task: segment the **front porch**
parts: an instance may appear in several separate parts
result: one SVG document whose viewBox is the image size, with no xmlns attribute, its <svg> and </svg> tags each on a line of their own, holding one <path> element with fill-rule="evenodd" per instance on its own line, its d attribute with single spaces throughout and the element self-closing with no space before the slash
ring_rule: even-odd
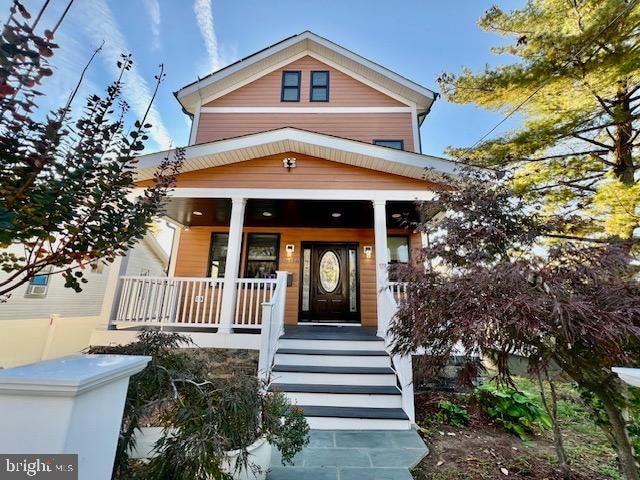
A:
<svg viewBox="0 0 640 480">
<path fill-rule="evenodd" d="M 410 261 L 411 251 L 421 247 L 421 237 L 402 225 L 417 220 L 416 204 L 410 201 L 237 199 L 174 197 L 167 206 L 166 217 L 177 226 L 168 277 L 120 276 L 115 280 L 114 301 L 108 314 L 110 330 L 129 330 L 152 326 L 169 330 L 215 334 L 258 334 L 274 312 L 281 316 L 280 322 L 287 325 L 335 323 L 374 327 L 384 336 L 385 325 L 378 313 L 387 298 L 379 293 L 387 288 L 397 302 L 402 296 L 402 285 L 388 281 L 387 268 L 390 262 Z M 126 257 L 120 266 L 122 272 Z"/>
</svg>

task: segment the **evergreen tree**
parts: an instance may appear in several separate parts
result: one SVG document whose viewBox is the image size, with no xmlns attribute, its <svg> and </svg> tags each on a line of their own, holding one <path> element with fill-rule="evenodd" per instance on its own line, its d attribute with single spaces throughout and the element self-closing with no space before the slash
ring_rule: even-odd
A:
<svg viewBox="0 0 640 480">
<path fill-rule="evenodd" d="M 519 128 L 492 138 L 488 135 L 470 148 L 451 148 L 450 154 L 478 165 L 516 169 L 515 183 L 516 190 L 543 201 L 548 213 L 577 212 L 582 221 L 565 227 L 570 233 L 605 234 L 629 238 L 640 224 L 640 186 L 637 173 L 640 124 L 640 2 L 636 0 L 530 0 L 523 8 L 508 13 L 494 6 L 478 21 L 482 29 L 510 38 L 513 42 L 493 49 L 493 53 L 515 57 L 516 62 L 485 69 L 476 73 L 466 69 L 459 75 L 444 74 L 438 79 L 445 98 L 455 103 L 476 105 L 522 121 Z"/>
</svg>

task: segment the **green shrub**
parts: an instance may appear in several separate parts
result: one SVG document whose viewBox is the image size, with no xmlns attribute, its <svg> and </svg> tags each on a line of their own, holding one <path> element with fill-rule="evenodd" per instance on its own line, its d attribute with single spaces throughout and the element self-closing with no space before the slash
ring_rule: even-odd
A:
<svg viewBox="0 0 640 480">
<path fill-rule="evenodd" d="M 445 422 L 458 427 L 462 427 L 468 423 L 470 419 L 468 412 L 465 408 L 446 400 L 441 400 L 438 405 L 440 418 Z"/>
<path fill-rule="evenodd" d="M 522 440 L 526 440 L 528 435 L 536 429 L 551 428 L 551 420 L 546 412 L 534 401 L 528 396 L 514 388 L 506 387 L 497 387 L 491 384 L 485 384 L 475 390 L 473 395 L 475 400 L 482 405 L 489 416 L 497 421 L 506 430 L 516 435 Z"/>
<path fill-rule="evenodd" d="M 241 449 L 238 467 L 248 464 L 249 458 L 245 448 L 262 436 L 281 452 L 283 463 L 288 462 L 308 443 L 309 428 L 301 410 L 290 403 L 282 393 L 270 393 L 253 373 L 245 372 L 246 368 L 212 368 L 205 350 L 180 348 L 193 346 L 188 338 L 178 334 L 145 330 L 140 333 L 137 341 L 124 346 L 91 348 L 90 353 L 105 353 L 131 355 L 149 355 L 153 358 L 144 370 L 131 377 L 124 412 L 113 475 L 113 479 L 177 480 L 232 479 L 231 475 L 224 472 L 225 451 Z M 126 454 L 135 444 L 135 431 L 150 417 L 165 430 L 156 447 L 157 455 L 147 463 L 132 464 Z"/>
</svg>

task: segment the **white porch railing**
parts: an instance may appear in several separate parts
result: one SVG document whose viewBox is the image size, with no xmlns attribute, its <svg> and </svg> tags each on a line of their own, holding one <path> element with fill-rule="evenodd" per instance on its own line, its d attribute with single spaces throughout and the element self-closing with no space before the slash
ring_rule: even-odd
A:
<svg viewBox="0 0 640 480">
<path fill-rule="evenodd" d="M 270 302 L 273 296 L 277 280 L 275 279 L 243 279 L 236 280 L 237 293 L 233 326 L 239 328 L 261 328 L 262 320 L 262 305 L 266 302 Z"/>
<path fill-rule="evenodd" d="M 120 325 L 158 325 L 188 327 L 195 327 L 218 326 L 220 322 L 220 315 L 222 299 L 223 283 L 222 279 L 189 277 L 160 277 L 138 276 L 123 276 L 121 280 L 121 291 L 119 303 L 113 324 Z"/>
<path fill-rule="evenodd" d="M 284 332 L 284 324 L 287 282 L 288 272 L 278 271 L 277 276 L 275 290 L 270 300 L 262 304 L 262 320 L 261 343 L 259 356 L 258 373 L 263 380 L 268 381 L 273 364 L 279 338 Z"/>
<path fill-rule="evenodd" d="M 407 295 L 407 282 L 388 282 L 389 288 L 393 296 L 395 303 L 397 304 L 406 299 Z"/>
<path fill-rule="evenodd" d="M 412 359 L 411 355 L 392 355 L 392 367 L 396 373 L 402 394 L 402 406 L 405 412 L 413 423 L 415 420 L 413 374 Z M 388 328 L 398 308 L 398 303 L 406 299 L 406 283 L 393 282 L 389 282 L 388 288 L 383 290 L 383 294 L 385 295 L 387 308 L 383 312 L 379 312 L 383 317 L 387 329 Z M 390 339 L 387 333 L 384 338 L 387 349 L 390 349 Z"/>
</svg>

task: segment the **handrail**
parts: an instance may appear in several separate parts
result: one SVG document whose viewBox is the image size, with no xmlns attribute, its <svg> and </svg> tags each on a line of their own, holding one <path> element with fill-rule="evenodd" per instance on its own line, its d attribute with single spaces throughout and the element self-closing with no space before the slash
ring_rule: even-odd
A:
<svg viewBox="0 0 640 480">
<path fill-rule="evenodd" d="M 284 333 L 284 320 L 287 284 L 288 272 L 278 270 L 277 275 L 275 290 L 270 300 L 262 303 L 262 318 L 261 345 L 259 356 L 258 375 L 266 382 L 268 381 L 273 363 L 279 337 Z"/>
<path fill-rule="evenodd" d="M 403 409 L 408 416 L 411 422 L 415 422 L 414 392 L 412 359 L 411 355 L 393 355 L 389 352 L 391 357 L 392 367 L 396 374 L 400 385 L 402 396 L 402 405 Z M 394 282 L 389 282 L 389 287 L 384 289 L 384 294 L 388 308 L 387 312 L 382 312 L 385 317 L 385 324 L 387 328 L 390 324 L 398 308 L 398 303 L 391 284 L 402 285 L 404 296 L 402 300 L 406 299 L 406 283 Z M 385 336 L 385 347 L 390 351 L 390 340 L 387 333 Z"/>
</svg>

